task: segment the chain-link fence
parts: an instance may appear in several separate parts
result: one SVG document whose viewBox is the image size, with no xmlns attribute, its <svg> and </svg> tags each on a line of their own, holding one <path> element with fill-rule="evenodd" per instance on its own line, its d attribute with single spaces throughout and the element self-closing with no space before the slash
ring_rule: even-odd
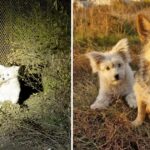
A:
<svg viewBox="0 0 150 150">
<path fill-rule="evenodd" d="M 7 54 L 9 53 L 10 47 L 10 31 L 9 31 L 11 27 L 11 19 L 9 13 L 8 14 L 10 7 L 10 3 L 9 1 L 1 0 L 0 3 L 1 8 L 0 11 L 0 63 L 2 64 L 6 64 L 7 62 Z"/>
<path fill-rule="evenodd" d="M 42 91 L 45 89 L 53 88 L 55 83 L 54 84 L 54 79 L 51 82 L 51 77 L 53 78 L 57 75 L 60 69 L 59 66 L 55 67 L 57 61 L 58 62 L 64 50 L 69 52 L 68 48 L 69 42 L 66 42 L 66 36 L 68 41 L 70 41 L 69 33 L 70 29 L 70 22 L 67 13 L 69 13 L 69 8 L 65 1 L 57 0 L 10 0 L 6 1 L 2 0 L 0 2 L 1 9 L 0 10 L 0 34 L 1 32 L 0 41 L 0 64 L 9 66 L 16 65 L 21 66 L 22 69 L 19 70 L 19 78 L 24 84 L 32 89 L 25 90 L 25 95 L 27 95 L 26 91 L 31 91 L 34 93 Z M 68 9 L 68 11 L 64 11 L 64 9 Z M 50 72 L 49 70 L 54 70 Z"/>
<path fill-rule="evenodd" d="M 54 149 L 69 149 L 70 145 L 69 135 L 70 131 L 69 124 L 70 112 L 69 108 L 70 104 L 70 18 L 68 5 L 63 4 L 68 8 L 68 12 L 64 11 L 63 6 L 58 3 L 66 0 L 64 0 L 0 0 L 0 64 L 8 66 L 17 65 L 26 68 L 19 71 L 19 79 L 21 87 L 21 91 L 19 99 L 19 103 L 24 105 L 12 105 L 8 103 L 4 104 L 1 108 L 0 115 L 1 128 L 0 129 L 0 149 Z"/>
<path fill-rule="evenodd" d="M 1 0 L 0 3 L 0 64 L 3 65 L 17 65 L 21 66 L 20 72 L 19 75 L 19 79 L 21 83 L 21 86 L 24 90 L 27 86 L 28 88 L 25 90 L 30 92 L 28 93 L 22 94 L 23 92 L 20 94 L 21 100 L 24 95 L 29 95 L 33 92 L 33 88 L 35 92 L 36 92 L 42 89 L 41 80 L 41 74 L 39 75 L 37 71 L 35 74 L 31 73 L 30 76 L 28 71 L 24 71 L 25 67 L 27 69 L 30 64 L 28 63 L 27 65 L 26 61 L 29 59 L 26 57 L 26 53 L 22 50 L 29 48 L 26 46 L 27 47 L 23 46 L 26 44 L 20 43 L 24 41 L 26 42 L 28 38 L 26 32 L 26 30 L 22 27 L 27 25 L 25 24 L 29 24 L 25 18 L 26 18 L 31 15 L 29 14 L 32 6 L 32 1 L 31 3 L 27 0 L 23 1 L 19 0 L 19 1 L 14 0 L 10 0 L 6 1 L 5 0 Z M 35 61 L 35 65 L 36 63 L 36 59 L 34 60 L 34 54 L 32 58 L 32 60 Z"/>
</svg>

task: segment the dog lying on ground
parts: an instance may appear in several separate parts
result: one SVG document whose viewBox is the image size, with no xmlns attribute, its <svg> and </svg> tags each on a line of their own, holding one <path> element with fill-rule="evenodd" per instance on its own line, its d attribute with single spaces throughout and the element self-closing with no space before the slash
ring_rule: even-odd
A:
<svg viewBox="0 0 150 150">
<path fill-rule="evenodd" d="M 0 65 L 0 103 L 4 102 L 5 101 L 10 101 L 14 104 L 18 102 L 19 98 L 20 90 L 20 85 L 18 79 L 18 72 L 19 68 L 18 66 L 6 67 L 2 65 Z"/>
<path fill-rule="evenodd" d="M 146 113 L 150 114 L 150 20 L 143 15 L 139 14 L 137 18 L 137 29 L 139 36 L 141 40 L 144 44 L 144 47 L 141 54 L 140 67 L 140 68 L 136 77 L 136 81 L 134 87 L 135 94 L 137 99 L 138 111 L 138 113 L 136 119 L 131 123 L 135 126 L 138 126 L 142 124 L 145 118 L 146 114 Z"/>
<path fill-rule="evenodd" d="M 128 43 L 127 39 L 122 39 L 113 47 L 111 51 L 103 53 L 99 52 L 95 52 L 95 51 L 87 53 L 86 56 L 89 58 L 93 73 L 98 73 L 100 84 L 99 94 L 98 95 L 95 102 L 91 105 L 91 109 L 104 109 L 108 107 L 109 105 L 115 98 L 124 96 L 126 101 L 131 108 L 136 108 L 137 105 L 135 97 L 133 90 L 134 78 L 134 74 L 130 66 L 129 67 L 130 57 L 128 50 Z"/>
</svg>

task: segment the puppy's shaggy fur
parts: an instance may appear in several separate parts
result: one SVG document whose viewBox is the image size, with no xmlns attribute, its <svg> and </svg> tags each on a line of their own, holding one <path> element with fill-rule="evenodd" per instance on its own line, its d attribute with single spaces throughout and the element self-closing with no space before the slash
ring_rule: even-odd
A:
<svg viewBox="0 0 150 150">
<path fill-rule="evenodd" d="M 91 109 L 96 109 L 96 108 L 100 109 L 104 109 L 108 107 L 111 102 L 116 98 L 120 96 L 125 96 L 125 100 L 126 100 L 129 106 L 134 108 L 138 105 L 136 105 L 136 101 L 133 90 L 134 79 L 134 75 L 129 64 L 130 60 L 130 56 L 128 50 L 128 43 L 127 39 L 122 39 L 113 47 L 111 51 L 103 53 L 97 52 L 94 51 L 86 54 L 90 61 L 91 66 L 94 73 L 98 72 L 99 77 L 100 85 L 99 93 L 97 97 L 95 102 L 91 105 Z"/>
<path fill-rule="evenodd" d="M 134 86 L 134 90 L 136 95 L 138 107 L 138 113 L 136 119 L 131 123 L 135 126 L 138 126 L 142 124 L 145 118 L 146 113 L 150 113 L 150 21 L 144 16 L 140 14 L 137 18 L 137 29 L 139 36 L 141 40 L 144 44 L 144 47 L 141 54 L 141 59 L 140 68 L 138 73 L 136 77 L 136 81 Z"/>
<path fill-rule="evenodd" d="M 18 102 L 20 91 L 20 86 L 17 76 L 18 76 L 18 72 L 19 68 L 18 66 L 7 67 L 0 65 L 0 101 L 1 103 L 8 100 L 9 101 L 10 101 L 14 104 Z"/>
</svg>

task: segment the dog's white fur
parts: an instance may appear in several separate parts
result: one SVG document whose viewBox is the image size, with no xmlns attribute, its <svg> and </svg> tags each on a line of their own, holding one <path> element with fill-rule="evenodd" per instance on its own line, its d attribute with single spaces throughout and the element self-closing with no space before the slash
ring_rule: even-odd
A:
<svg viewBox="0 0 150 150">
<path fill-rule="evenodd" d="M 10 101 L 14 104 L 18 102 L 20 91 L 20 85 L 18 79 L 18 72 L 19 68 L 18 66 L 6 67 L 2 65 L 0 65 L 0 103 L 4 102 L 5 101 Z"/>
<path fill-rule="evenodd" d="M 99 77 L 100 85 L 99 93 L 97 97 L 95 102 L 91 105 L 91 109 L 96 109 L 96 108 L 100 109 L 104 109 L 108 107 L 111 102 L 113 101 L 114 97 L 120 97 L 125 96 L 126 101 L 130 107 L 135 108 L 137 107 L 136 99 L 133 90 L 134 78 L 134 74 L 130 66 L 129 67 L 130 57 L 128 50 L 128 40 L 126 39 L 122 39 L 111 49 L 113 50 L 104 53 L 96 52 L 95 51 L 91 52 L 86 55 L 89 58 L 92 69 L 94 73 L 98 73 Z"/>
</svg>

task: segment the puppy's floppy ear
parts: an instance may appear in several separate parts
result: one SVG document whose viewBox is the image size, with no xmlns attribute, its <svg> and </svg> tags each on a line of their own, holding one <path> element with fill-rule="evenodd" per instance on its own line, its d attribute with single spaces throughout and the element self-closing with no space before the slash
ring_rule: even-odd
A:
<svg viewBox="0 0 150 150">
<path fill-rule="evenodd" d="M 150 20 L 145 16 L 141 14 L 140 13 L 137 17 L 136 21 L 136 25 L 137 31 L 139 35 L 141 41 L 143 42 L 147 42 L 148 38 L 150 38 Z"/>
<path fill-rule="evenodd" d="M 122 39 L 113 47 L 112 51 L 118 53 L 124 60 L 124 61 L 128 63 L 131 62 L 130 54 L 129 53 L 129 48 L 128 41 L 125 37 L 124 39 Z"/>
<path fill-rule="evenodd" d="M 94 52 L 90 52 L 86 54 L 86 56 L 90 61 L 90 62 L 92 69 L 93 73 L 94 73 L 98 72 L 99 68 L 99 64 L 104 60 L 104 55 L 99 52 L 93 51 Z"/>
</svg>

